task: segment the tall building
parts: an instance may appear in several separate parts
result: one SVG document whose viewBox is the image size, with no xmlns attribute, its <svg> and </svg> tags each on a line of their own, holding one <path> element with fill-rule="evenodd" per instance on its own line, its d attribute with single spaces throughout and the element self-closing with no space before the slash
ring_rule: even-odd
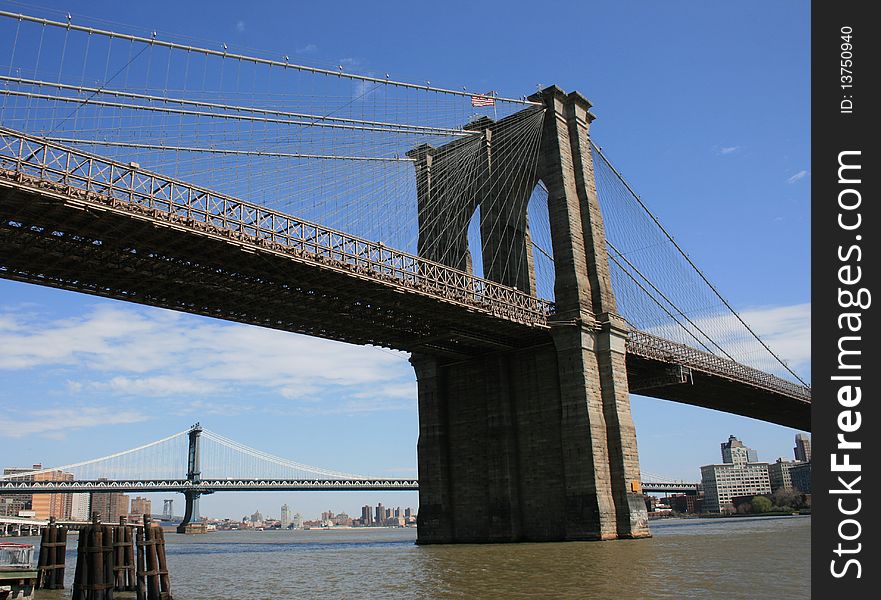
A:
<svg viewBox="0 0 881 600">
<path fill-rule="evenodd" d="M 25 496 L 9 494 L 0 496 L 0 516 L 18 516 L 20 511 L 26 510 L 30 510 L 30 496 L 27 496 L 25 501 Z"/>
<path fill-rule="evenodd" d="M 68 520 L 71 518 L 72 500 L 71 494 L 51 493 L 47 494 L 34 494 L 31 503 L 31 508 L 35 513 L 35 518 L 40 519 L 48 519 L 53 517 L 59 520 Z M 57 470 L 35 473 L 32 478 L 36 481 L 72 481 L 74 477 L 72 473 L 67 473 Z"/>
<path fill-rule="evenodd" d="M 811 462 L 811 442 L 810 435 L 805 433 L 798 433 L 795 437 L 796 446 L 794 448 L 794 456 L 797 461 L 806 462 Z"/>
<path fill-rule="evenodd" d="M 379 526 L 384 525 L 386 518 L 386 510 L 382 503 L 379 503 L 376 508 L 375 513 L 375 524 Z"/>
<path fill-rule="evenodd" d="M 362 506 L 361 521 L 363 526 L 370 526 L 374 523 L 372 507 L 368 505 Z"/>
<path fill-rule="evenodd" d="M 757 452 L 753 449 L 747 447 L 732 434 L 728 441 L 721 444 L 722 459 L 725 464 L 749 463 L 758 462 Z"/>
<path fill-rule="evenodd" d="M 250 516 L 250 522 L 253 523 L 262 523 L 264 519 L 264 518 L 261 512 L 260 514 L 259 508 L 257 511 Z"/>
<path fill-rule="evenodd" d="M 152 504 L 151 500 L 139 496 L 132 499 L 130 513 L 133 518 L 137 518 L 139 519 L 146 515 L 152 516 Z"/>
<path fill-rule="evenodd" d="M 770 464 L 768 469 L 770 484 L 772 492 L 780 489 L 789 490 L 793 489 L 791 474 L 791 468 L 804 463 L 788 461 L 782 458 L 778 458 L 776 462 Z"/>
<path fill-rule="evenodd" d="M 790 476 L 793 489 L 794 489 L 804 494 L 812 494 L 811 471 L 811 462 L 799 463 L 793 466 L 790 470 Z"/>
<path fill-rule="evenodd" d="M 731 499 L 742 496 L 751 496 L 771 493 L 771 489 L 768 463 L 758 462 L 756 451 L 746 446 L 732 434 L 727 442 L 721 444 L 723 464 L 701 465 L 701 483 L 705 494 L 702 506 L 705 512 L 726 512 L 735 510 Z"/>
<path fill-rule="evenodd" d="M 91 512 L 91 501 L 90 494 L 86 493 L 78 493 L 76 494 L 71 494 L 71 520 L 84 522 L 90 520 Z"/>
<path fill-rule="evenodd" d="M 769 477 L 768 463 L 749 463 L 743 462 L 734 464 L 706 465 L 701 467 L 701 482 L 704 492 L 703 509 L 707 512 L 727 512 L 735 510 L 731 499 L 742 496 L 752 496 L 771 493 L 771 489 Z"/>
<path fill-rule="evenodd" d="M 129 512 L 129 496 L 118 492 L 113 492 L 109 493 L 91 493 L 91 509 L 92 513 L 99 513 L 102 523 L 117 523 L 120 516 L 128 516 Z"/>
<path fill-rule="evenodd" d="M 33 495 L 27 494 L 0 494 L 0 515 L 7 516 L 17 516 L 19 511 L 24 510 L 31 510 Z M 34 471 L 42 469 L 42 464 L 38 463 L 31 466 L 33 467 L 8 467 L 4 468 L 3 473 L 4 477 L 12 475 L 22 474 L 21 476 L 12 478 L 13 481 L 34 481 L 34 475 L 23 475 Z"/>
<path fill-rule="evenodd" d="M 292 523 L 291 516 L 290 508 L 287 504 L 283 504 L 280 509 L 280 524 L 282 528 L 287 528 Z"/>
</svg>

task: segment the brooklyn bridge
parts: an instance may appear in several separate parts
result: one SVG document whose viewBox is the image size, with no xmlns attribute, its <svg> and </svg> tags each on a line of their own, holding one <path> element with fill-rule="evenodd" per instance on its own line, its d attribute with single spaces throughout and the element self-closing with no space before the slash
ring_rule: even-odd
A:
<svg viewBox="0 0 881 600">
<path fill-rule="evenodd" d="M 253 56 L 0 11 L 0 26 L 10 66 L 0 79 L 0 277 L 350 343 L 407 351 L 418 378 L 419 480 L 365 478 L 336 472 L 264 473 L 243 459 L 234 469 L 202 477 L 195 428 L 172 439 L 188 441 L 187 472 L 111 477 L 126 489 L 184 492 L 191 512 L 199 495 L 227 489 L 418 489 L 420 494 L 419 543 L 637 538 L 649 535 L 638 454 L 630 404 L 630 392 L 737 414 L 809 431 L 811 389 L 750 327 L 650 210 L 590 135 L 592 105 L 582 94 L 551 86 L 519 99 L 294 64 L 288 57 Z M 33 481 L 26 493 L 114 486 L 77 474 L 77 483 Z"/>
</svg>

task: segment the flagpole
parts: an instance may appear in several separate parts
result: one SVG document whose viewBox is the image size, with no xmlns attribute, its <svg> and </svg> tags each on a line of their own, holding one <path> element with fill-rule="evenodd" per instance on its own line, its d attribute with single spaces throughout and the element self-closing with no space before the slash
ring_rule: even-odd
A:
<svg viewBox="0 0 881 600">
<path fill-rule="evenodd" d="M 497 95 L 495 90 L 492 91 L 493 103 L 494 121 L 497 121 L 497 111 L 495 99 Z"/>
</svg>

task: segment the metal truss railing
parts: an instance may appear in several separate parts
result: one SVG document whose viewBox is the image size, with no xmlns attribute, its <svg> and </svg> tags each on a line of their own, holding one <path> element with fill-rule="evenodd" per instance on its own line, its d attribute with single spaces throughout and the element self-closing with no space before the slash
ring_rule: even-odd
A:
<svg viewBox="0 0 881 600">
<path fill-rule="evenodd" d="M 185 479 L 158 479 L 55 481 L 0 481 L 0 493 L 8 494 L 61 493 L 104 493 L 129 491 L 148 492 L 183 492 L 187 491 L 205 493 L 224 491 L 310 490 L 319 491 L 336 490 L 340 491 L 375 490 L 418 490 L 418 479 L 377 478 L 359 479 L 215 479 L 192 481 Z"/>
<path fill-rule="evenodd" d="M 732 380 L 745 382 L 770 391 L 801 399 L 807 402 L 811 402 L 811 389 L 791 382 L 776 376 L 712 354 L 641 331 L 631 330 L 626 343 L 626 352 L 642 357 L 685 366 L 707 373 Z"/>
<path fill-rule="evenodd" d="M 210 493 L 224 491 L 263 491 L 310 490 L 317 491 L 340 490 L 388 490 L 409 491 L 418 490 L 418 479 L 371 478 L 367 479 L 206 479 L 195 482 L 185 479 L 129 480 L 49 481 L 10 481 L 0 482 L 0 492 L 7 494 L 66 493 L 157 492 L 193 492 Z M 698 483 L 676 482 L 642 482 L 642 489 L 657 491 L 676 491 L 697 489 Z"/>
<path fill-rule="evenodd" d="M 15 181 L 18 185 L 60 194 L 72 200 L 125 211 L 183 228 L 278 252 L 325 267 L 352 272 L 368 278 L 481 310 L 498 317 L 530 325 L 545 325 L 549 314 L 553 314 L 553 304 L 510 287 L 495 283 L 437 263 L 276 211 L 142 169 L 136 163 L 124 164 L 10 129 L 0 128 L 0 177 Z"/>
<path fill-rule="evenodd" d="M 681 483 L 671 482 L 641 482 L 641 490 L 644 492 L 666 492 L 670 493 L 681 492 L 695 492 L 699 489 L 700 485 L 699 483 L 682 482 Z"/>
</svg>

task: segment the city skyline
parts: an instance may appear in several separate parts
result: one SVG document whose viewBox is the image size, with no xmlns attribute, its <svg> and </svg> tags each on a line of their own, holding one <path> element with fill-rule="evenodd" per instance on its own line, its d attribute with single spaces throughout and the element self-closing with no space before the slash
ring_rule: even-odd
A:
<svg viewBox="0 0 881 600">
<path fill-rule="evenodd" d="M 781 456 L 771 459 L 760 460 L 758 450 L 748 446 L 734 434 L 729 435 L 728 439 L 720 444 L 722 464 L 728 466 L 739 464 L 743 465 L 755 463 L 763 466 L 765 482 L 770 492 L 785 483 L 788 489 L 790 483 L 789 468 L 801 464 L 810 463 L 810 453 L 811 441 L 810 434 L 799 433 L 794 436 L 796 446 L 792 450 L 792 457 Z M 405 504 L 391 504 L 387 506 L 382 500 L 378 501 L 375 507 L 376 512 L 364 512 L 372 506 L 366 504 L 355 510 L 346 509 L 338 510 L 332 506 L 323 507 L 320 518 L 311 518 L 315 515 L 304 514 L 297 508 L 293 498 L 301 496 L 303 492 L 280 491 L 245 495 L 250 496 L 258 495 L 264 500 L 272 497 L 279 498 L 290 498 L 291 505 L 286 500 L 280 505 L 278 518 L 269 511 L 264 515 L 257 504 L 250 520 L 254 521 L 254 515 L 260 515 L 258 521 L 280 521 L 283 528 L 290 524 L 293 514 L 301 517 L 303 521 L 325 520 L 325 513 L 345 514 L 357 520 L 359 509 L 362 521 L 366 518 L 371 524 L 378 518 L 380 510 L 384 509 L 410 512 L 413 509 Z M 130 510 L 114 509 L 111 520 L 115 521 L 120 514 L 160 513 L 151 511 L 151 503 L 155 498 L 157 506 L 162 502 L 164 515 L 169 502 L 174 503 L 174 498 L 169 498 L 169 493 L 143 493 L 131 498 L 131 494 L 112 493 L 105 498 L 100 498 L 99 513 L 103 506 L 112 506 L 114 497 L 131 501 Z M 710 467 L 720 467 L 717 460 L 712 464 L 697 466 L 698 477 L 685 480 L 689 482 L 699 482 L 702 486 L 706 486 L 708 473 L 714 486 L 716 476 Z M 226 520 L 240 522 L 246 522 L 249 518 L 247 510 L 240 519 L 233 514 L 208 514 L 203 510 L 200 517 L 210 520 Z M 3 470 L 4 474 L 13 474 L 27 471 L 27 467 L 17 467 L 6 465 Z M 63 498 L 66 494 L 48 494 L 40 497 L 42 506 L 51 497 L 59 496 Z M 344 494 L 353 498 L 364 495 L 364 492 L 349 492 Z M 70 494 L 74 498 L 90 497 L 90 494 Z M 378 497 L 383 497 L 389 492 L 369 492 Z M 70 474 L 59 471 L 62 479 L 71 478 Z M 326 493 L 331 497 L 340 495 L 344 493 Z M 662 492 L 655 492 L 649 495 L 661 496 Z M 183 499 L 181 495 L 179 507 L 183 508 Z M 418 512 L 418 496 L 414 513 Z M 26 496 L 11 496 L 17 500 Z M 411 493 L 394 493 L 397 496 Z M 36 463 L 32 466 L 42 466 Z M 0 493 L 0 499 L 5 497 Z"/>
<path fill-rule="evenodd" d="M 193 37 L 237 47 L 259 47 L 273 54 L 370 73 L 390 72 L 407 80 L 430 76 L 433 82 L 520 95 L 552 82 L 583 93 L 596 105 L 595 137 L 676 238 L 745 317 L 804 377 L 809 377 L 808 199 L 809 195 L 808 9 L 792 3 L 763 7 L 761 25 L 742 7 L 694 7 L 686 19 L 649 4 L 638 10 L 596 6 L 583 36 L 559 35 L 559 61 L 539 60 L 521 38 L 474 39 L 468 49 L 452 48 L 442 56 L 427 54 L 418 59 L 399 48 L 425 45 L 412 31 L 394 41 L 378 40 L 359 27 L 310 31 L 281 6 L 273 18 L 226 3 L 214 3 L 211 10 L 160 3 L 120 8 L 114 19 L 166 34 L 186 31 Z M 416 475 L 416 387 L 412 369 L 403 353 L 352 346 L 4 281 L 0 281 L 0 406 L 0 433 L 14 442 L 7 463 L 67 464 L 75 447 L 85 460 L 181 430 L 194 420 L 258 449 L 309 464 L 370 475 L 411 477 Z M 718 442 L 735 431 L 766 457 L 791 456 L 793 429 L 636 395 L 632 404 L 643 471 L 695 481 L 697 465 L 715 462 Z M 217 494 L 202 499 L 202 512 L 242 513 L 271 495 Z M 369 494 L 310 494 L 291 506 L 371 505 Z M 354 4 L 346 9 L 370 26 L 395 26 L 395 18 Z M 75 19 L 99 15 L 117 5 L 97 1 L 71 11 Z M 780 50 L 769 57 L 760 41 L 773 34 Z M 431 15 L 453 30 L 461 14 Z M 600 28 L 603 22 L 628 22 L 627 31 Z M 415 493 L 401 492 L 401 504 L 417 505 Z M 323 7 L 301 7 L 320 20 Z M 68 4 L 49 3 L 63 17 Z M 242 353 L 252 359 L 247 366 L 237 362 Z M 745 228 L 752 243 L 742 243 Z"/>
</svg>

